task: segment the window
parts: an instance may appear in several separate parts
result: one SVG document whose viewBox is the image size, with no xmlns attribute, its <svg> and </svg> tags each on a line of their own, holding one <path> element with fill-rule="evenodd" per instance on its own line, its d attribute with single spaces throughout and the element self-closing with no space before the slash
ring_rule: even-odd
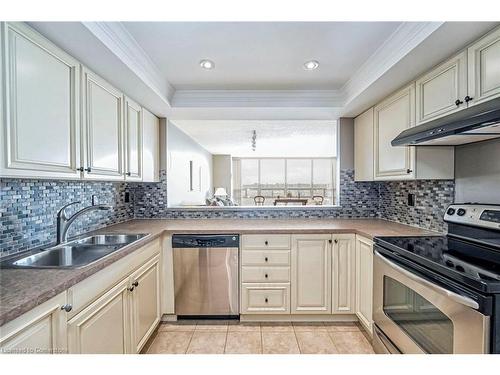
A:
<svg viewBox="0 0 500 375">
<path fill-rule="evenodd" d="M 235 180 L 234 197 L 237 203 L 244 206 L 252 206 L 256 204 L 254 198 L 259 196 L 264 197 L 264 206 L 293 205 L 332 205 L 336 203 L 337 197 L 335 193 L 336 158 L 241 158 L 233 160 Z"/>
</svg>

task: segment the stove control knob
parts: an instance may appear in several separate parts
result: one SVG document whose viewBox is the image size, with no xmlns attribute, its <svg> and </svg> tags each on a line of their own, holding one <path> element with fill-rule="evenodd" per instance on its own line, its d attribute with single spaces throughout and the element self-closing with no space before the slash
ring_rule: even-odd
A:
<svg viewBox="0 0 500 375">
<path fill-rule="evenodd" d="M 454 215 L 455 211 L 455 209 L 451 207 L 449 209 L 448 207 L 447 214 L 450 215 Z"/>
<path fill-rule="evenodd" d="M 466 210 L 462 208 L 459 208 L 457 211 L 457 215 L 460 216 L 464 216 L 466 212 Z"/>
</svg>

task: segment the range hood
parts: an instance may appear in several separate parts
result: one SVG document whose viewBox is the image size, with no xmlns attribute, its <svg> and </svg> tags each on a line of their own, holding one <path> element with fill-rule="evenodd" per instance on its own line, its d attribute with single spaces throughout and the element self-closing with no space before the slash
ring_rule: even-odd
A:
<svg viewBox="0 0 500 375">
<path fill-rule="evenodd" d="M 500 97 L 471 107 L 455 113 L 403 131 L 391 142 L 392 146 L 420 145 L 429 146 L 459 145 L 497 138 L 500 138 Z"/>
</svg>

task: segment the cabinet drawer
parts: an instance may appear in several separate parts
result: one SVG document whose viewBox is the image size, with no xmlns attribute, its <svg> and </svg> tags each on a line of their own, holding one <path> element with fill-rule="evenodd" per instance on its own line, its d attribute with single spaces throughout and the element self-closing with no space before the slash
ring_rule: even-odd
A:
<svg viewBox="0 0 500 375">
<path fill-rule="evenodd" d="M 242 238 L 242 248 L 245 249 L 290 249 L 290 235 L 243 235 Z"/>
<path fill-rule="evenodd" d="M 246 266 L 241 268 L 241 282 L 257 282 L 261 283 L 278 282 L 290 282 L 290 267 L 250 267 Z"/>
<path fill-rule="evenodd" d="M 286 250 L 257 250 L 247 251 L 243 250 L 241 257 L 241 264 L 244 266 L 288 266 L 290 263 L 290 251 Z"/>
<path fill-rule="evenodd" d="M 242 284 L 241 303 L 241 313 L 243 314 L 247 313 L 256 314 L 260 313 L 267 314 L 277 313 L 281 314 L 290 312 L 290 305 L 289 296 L 290 284 Z"/>
</svg>

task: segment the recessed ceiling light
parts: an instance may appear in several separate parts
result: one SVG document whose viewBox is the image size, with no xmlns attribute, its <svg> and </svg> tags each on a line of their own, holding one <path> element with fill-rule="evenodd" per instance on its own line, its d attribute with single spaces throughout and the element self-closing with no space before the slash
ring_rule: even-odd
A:
<svg viewBox="0 0 500 375">
<path fill-rule="evenodd" d="M 305 70 L 314 70 L 318 68 L 319 66 L 319 62 L 315 60 L 311 60 L 306 62 L 305 62 L 303 66 Z"/>
<path fill-rule="evenodd" d="M 203 69 L 210 70 L 215 68 L 215 63 L 213 61 L 206 59 L 202 59 L 199 64 Z"/>
</svg>

